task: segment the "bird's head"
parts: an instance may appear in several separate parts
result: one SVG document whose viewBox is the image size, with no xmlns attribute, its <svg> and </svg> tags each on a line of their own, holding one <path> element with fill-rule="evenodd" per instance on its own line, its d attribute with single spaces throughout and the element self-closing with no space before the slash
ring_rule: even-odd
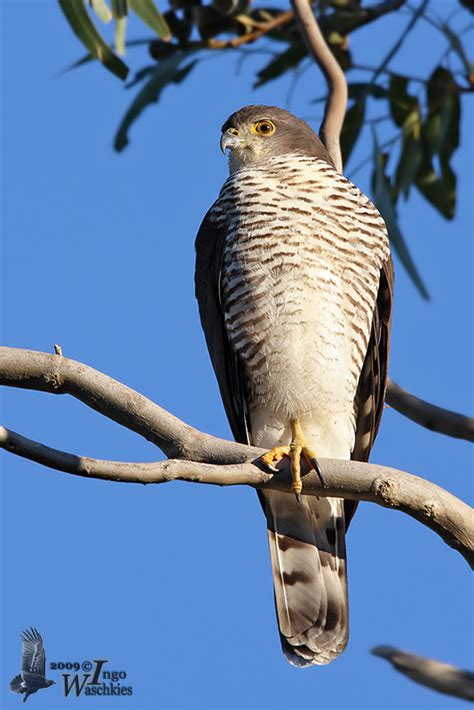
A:
<svg viewBox="0 0 474 710">
<path fill-rule="evenodd" d="M 223 125 L 221 139 L 221 148 L 224 153 L 229 150 L 229 163 L 231 173 L 241 168 L 264 164 L 271 158 L 286 155 L 299 155 L 319 158 L 333 164 L 324 146 L 316 134 L 309 125 L 286 110 L 273 106 L 254 105 L 245 107 L 232 114 Z"/>
</svg>

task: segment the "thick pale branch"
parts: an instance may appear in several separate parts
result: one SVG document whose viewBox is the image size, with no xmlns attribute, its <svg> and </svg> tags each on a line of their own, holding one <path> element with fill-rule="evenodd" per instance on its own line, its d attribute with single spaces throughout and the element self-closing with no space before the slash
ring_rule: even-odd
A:
<svg viewBox="0 0 474 710">
<path fill-rule="evenodd" d="M 388 404 L 401 413 L 427 429 L 453 437 L 470 441 L 474 441 L 474 418 L 441 408 L 418 398 L 401 387 L 393 381 L 389 381 L 386 398 Z"/>
<path fill-rule="evenodd" d="M 329 89 L 329 93 L 325 108 L 325 112 L 320 131 L 321 139 L 328 151 L 337 170 L 341 173 L 343 168 L 340 144 L 340 137 L 346 110 L 348 93 L 347 84 L 343 71 L 325 41 L 308 0 L 291 0 L 291 2 L 300 31 L 309 51 L 323 72 Z"/>
<path fill-rule="evenodd" d="M 57 394 L 69 394 L 102 414 L 141 435 L 155 444 L 169 457 L 199 461 L 205 460 L 215 463 L 227 462 L 238 463 L 250 457 L 239 444 L 207 435 L 189 426 L 144 396 L 119 382 L 87 365 L 61 356 L 34 351 L 5 347 L 0 347 L 0 385 L 22 388 Z"/>
<path fill-rule="evenodd" d="M 447 491 L 422 478 L 391 468 L 373 464 L 327 459 L 320 459 L 324 485 L 314 470 L 304 475 L 304 492 L 308 495 L 343 497 L 349 499 L 367 501 L 404 512 L 435 531 L 445 542 L 463 555 L 470 565 L 474 567 L 474 518 L 472 509 Z M 242 446 L 243 453 L 252 455 L 253 461 L 237 464 L 217 465 L 209 463 L 179 460 L 145 463 L 132 463 L 105 461 L 77 456 L 50 448 L 0 427 L 0 446 L 11 452 L 55 469 L 82 476 L 117 481 L 139 483 L 160 483 L 176 480 L 222 485 L 249 485 L 255 488 L 266 488 L 291 492 L 291 478 L 286 467 L 274 475 L 263 470 L 254 460 L 264 452 L 256 448 Z"/>
<path fill-rule="evenodd" d="M 438 692 L 469 700 L 474 700 L 474 673 L 459 669 L 451 665 L 405 652 L 390 646 L 377 646 L 370 652 L 388 660 L 396 670 L 418 683 L 433 689 Z"/>
<path fill-rule="evenodd" d="M 141 394 L 89 366 L 58 355 L 0 346 L 0 385 L 43 391 L 55 394 L 70 394 L 104 415 L 143 436 L 158 446 L 169 457 L 216 463 L 238 463 L 252 458 L 252 450 L 230 441 L 216 438 L 192 428 Z M 457 437 L 473 440 L 473 420 L 466 416 L 445 410 L 418 399 L 391 381 L 388 390 L 387 401 L 391 406 L 421 425 L 433 430 Z"/>
</svg>

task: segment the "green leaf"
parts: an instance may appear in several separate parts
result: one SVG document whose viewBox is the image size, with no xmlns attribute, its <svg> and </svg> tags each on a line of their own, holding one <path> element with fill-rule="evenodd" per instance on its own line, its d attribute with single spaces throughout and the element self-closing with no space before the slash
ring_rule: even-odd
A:
<svg viewBox="0 0 474 710">
<path fill-rule="evenodd" d="M 456 177 L 450 166 L 450 160 L 453 153 L 459 144 L 460 102 L 458 90 L 454 79 L 449 71 L 442 67 L 437 67 L 430 78 L 427 87 L 427 96 L 428 114 L 421 131 L 423 154 L 423 160 L 416 181 L 416 186 L 426 199 L 447 219 L 451 219 L 455 216 L 456 202 Z M 436 171 L 433 159 L 435 155 L 439 156 L 440 174 Z"/>
<path fill-rule="evenodd" d="M 354 3 L 354 7 L 350 9 L 337 9 L 333 12 L 324 14 L 319 19 L 320 28 L 326 38 L 333 30 L 346 36 L 352 33 L 356 30 L 376 20 L 387 12 L 387 7 L 390 3 L 384 2 L 380 2 L 364 7 L 357 7 L 358 3 Z"/>
<path fill-rule="evenodd" d="M 189 55 L 189 53 L 184 54 L 180 53 L 162 61 L 155 68 L 148 82 L 142 87 L 129 108 L 121 122 L 114 139 L 114 147 L 116 151 L 121 152 L 129 143 L 128 133 L 131 126 L 141 114 L 150 104 L 158 102 L 164 88 L 171 83 L 180 83 L 189 73 L 195 65 L 197 60 L 190 62 L 183 67 L 179 66 Z"/>
<path fill-rule="evenodd" d="M 428 116 L 423 127 L 423 134 L 429 143 L 433 154 L 441 154 L 450 157 L 459 144 L 460 99 L 456 83 L 450 72 L 442 67 L 437 67 L 429 79 L 427 86 L 427 94 Z"/>
<path fill-rule="evenodd" d="M 159 40 L 151 40 L 149 47 L 149 53 L 152 58 L 158 62 L 163 60 L 173 55 L 181 49 L 179 44 L 174 43 L 170 42 L 166 42 Z"/>
<path fill-rule="evenodd" d="M 87 54 L 75 61 L 75 62 L 64 69 L 60 74 L 66 73 L 86 64 L 96 59 L 91 54 Z M 148 45 L 150 44 L 150 38 L 142 39 L 132 40 L 126 41 L 126 47 L 131 47 L 135 46 Z"/>
<path fill-rule="evenodd" d="M 360 5 L 360 1 L 354 2 L 354 0 L 331 0 L 330 5 L 335 8 L 351 9 L 351 8 L 355 6 L 357 7 Z"/>
<path fill-rule="evenodd" d="M 296 67 L 307 54 L 307 50 L 304 44 L 301 42 L 289 46 L 284 52 L 272 60 L 262 69 L 257 74 L 257 80 L 254 84 L 254 88 L 259 87 L 268 82 L 277 78 L 288 70 Z"/>
<path fill-rule="evenodd" d="M 420 108 L 418 100 L 409 94 L 407 90 L 409 79 L 400 75 L 393 74 L 390 78 L 389 93 L 390 112 L 394 121 L 397 126 L 402 127 L 405 135 L 413 134 L 419 136 L 420 132 Z"/>
<path fill-rule="evenodd" d="M 183 17 L 179 17 L 174 10 L 168 10 L 163 15 L 170 29 L 171 34 L 177 40 L 178 44 L 185 45 L 188 41 L 193 30 L 192 15 L 187 12 L 181 13 Z M 155 43 L 162 45 L 167 44 L 161 40 L 157 39 L 150 42 L 150 53 L 152 53 L 152 48 Z"/>
<path fill-rule="evenodd" d="M 166 40 L 171 39 L 171 32 L 162 14 L 161 14 L 152 0 L 129 0 L 130 6 L 134 11 L 161 39 Z"/>
<path fill-rule="evenodd" d="M 412 135 L 404 136 L 398 165 L 396 173 L 396 189 L 397 193 L 401 192 L 407 200 L 412 185 L 423 161 L 423 152 L 420 139 Z"/>
<path fill-rule="evenodd" d="M 115 46 L 117 54 L 121 55 L 125 55 L 125 39 L 126 33 L 127 17 L 123 17 L 116 20 L 115 37 Z"/>
<path fill-rule="evenodd" d="M 343 164 L 346 164 L 359 135 L 363 124 L 366 107 L 366 100 L 364 98 L 355 102 L 347 112 L 344 121 L 343 128 L 341 134 L 340 141 Z"/>
<path fill-rule="evenodd" d="M 205 6 L 197 5 L 193 10 L 192 16 L 194 23 L 197 27 L 200 37 L 205 41 L 209 40 L 224 32 L 232 32 L 235 28 L 235 22 L 233 18 L 224 16 L 218 12 L 211 6 Z"/>
<path fill-rule="evenodd" d="M 146 78 L 151 75 L 156 71 L 156 64 L 152 64 L 144 67 L 136 72 L 132 80 L 125 85 L 125 87 L 127 90 L 134 87 L 140 83 Z"/>
<path fill-rule="evenodd" d="M 60 6 L 71 28 L 76 35 L 93 56 L 101 62 L 105 67 L 122 80 L 126 80 L 129 70 L 125 63 L 116 55 L 106 43 L 97 31 L 88 14 L 82 0 L 58 0 Z"/>
<path fill-rule="evenodd" d="M 377 84 L 355 82 L 348 85 L 349 98 L 356 100 L 370 96 L 377 99 L 386 99 L 388 96 L 388 89 Z"/>
<path fill-rule="evenodd" d="M 116 20 L 126 17 L 128 14 L 128 4 L 127 0 L 111 0 L 112 10 L 114 16 Z"/>
<path fill-rule="evenodd" d="M 399 257 L 401 262 L 421 295 L 424 299 L 429 300 L 429 294 L 408 249 L 407 245 L 399 227 L 397 217 L 395 206 L 392 200 L 390 183 L 385 174 L 386 157 L 380 152 L 374 133 L 374 170 L 372 178 L 372 183 L 375 203 L 386 223 L 391 243 Z"/>
<path fill-rule="evenodd" d="M 240 0 L 212 0 L 212 4 L 213 8 L 217 10 L 221 14 L 226 16 L 233 15 L 237 13 L 242 12 L 244 3 L 241 3 Z"/>
<path fill-rule="evenodd" d="M 90 5 L 96 14 L 104 23 L 108 23 L 112 19 L 113 15 L 110 9 L 104 0 L 90 0 Z"/>
<path fill-rule="evenodd" d="M 429 152 L 427 150 L 423 157 L 423 162 L 416 179 L 416 187 L 427 200 L 447 219 L 451 219 L 455 216 L 456 200 L 456 176 L 450 167 L 447 158 L 440 158 L 441 173 L 441 177 L 438 176 L 433 165 Z"/>
</svg>

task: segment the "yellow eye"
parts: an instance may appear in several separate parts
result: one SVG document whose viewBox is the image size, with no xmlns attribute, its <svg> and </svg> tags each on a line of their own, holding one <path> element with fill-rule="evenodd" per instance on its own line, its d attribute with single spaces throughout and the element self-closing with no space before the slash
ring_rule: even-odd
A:
<svg viewBox="0 0 474 710">
<path fill-rule="evenodd" d="M 254 124 L 253 127 L 254 132 L 261 136 L 270 136 L 275 132 L 276 128 L 273 122 L 267 119 L 262 119 Z"/>
</svg>

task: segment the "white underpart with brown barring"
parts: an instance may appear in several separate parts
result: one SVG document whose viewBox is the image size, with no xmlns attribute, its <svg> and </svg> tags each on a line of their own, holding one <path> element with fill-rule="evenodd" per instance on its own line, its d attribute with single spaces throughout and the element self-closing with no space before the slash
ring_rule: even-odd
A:
<svg viewBox="0 0 474 710">
<path fill-rule="evenodd" d="M 389 257 L 389 247 L 385 223 L 375 208 L 363 193 L 324 160 L 287 154 L 270 160 L 266 164 L 237 170 L 228 178 L 211 212 L 211 220 L 219 225 L 227 224 L 221 279 L 221 296 L 228 336 L 237 353 L 244 373 L 250 414 L 252 440 L 255 445 L 270 448 L 279 443 L 290 443 L 290 419 L 299 419 L 309 445 L 322 457 L 349 458 L 355 441 L 355 399 L 360 373 L 367 350 L 382 263 Z"/>
</svg>

